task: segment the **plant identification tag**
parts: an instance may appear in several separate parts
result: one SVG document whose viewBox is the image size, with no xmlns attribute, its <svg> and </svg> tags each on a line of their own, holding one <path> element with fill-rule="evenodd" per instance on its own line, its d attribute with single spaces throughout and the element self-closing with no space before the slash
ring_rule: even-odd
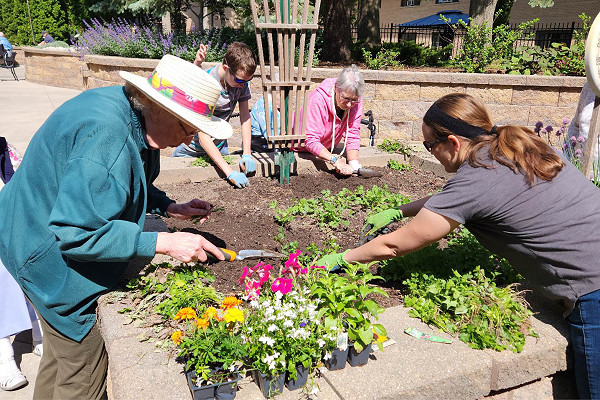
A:
<svg viewBox="0 0 600 400">
<path fill-rule="evenodd" d="M 451 340 L 428 334 L 421 332 L 416 329 L 411 327 L 407 327 L 404 332 L 416 338 L 421 339 L 429 340 L 429 341 L 448 344 L 450 344 L 453 342 Z"/>
<path fill-rule="evenodd" d="M 344 351 L 348 346 L 348 333 L 346 332 L 342 333 L 337 337 L 337 347 L 342 351 Z"/>
</svg>

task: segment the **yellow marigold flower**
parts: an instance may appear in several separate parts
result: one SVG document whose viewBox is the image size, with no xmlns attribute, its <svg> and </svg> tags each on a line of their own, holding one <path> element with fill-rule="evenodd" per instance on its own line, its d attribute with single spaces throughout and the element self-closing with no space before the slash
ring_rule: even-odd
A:
<svg viewBox="0 0 600 400">
<path fill-rule="evenodd" d="M 242 301 L 233 296 L 229 296 L 224 299 L 221 305 L 221 308 L 225 310 L 235 307 L 241 303 Z"/>
<path fill-rule="evenodd" d="M 207 309 L 202 316 L 202 318 L 207 319 L 215 318 L 218 316 L 218 312 L 215 307 L 211 307 Z"/>
<path fill-rule="evenodd" d="M 202 318 L 198 319 L 196 321 L 197 328 L 207 329 L 209 325 L 209 323 L 208 319 Z"/>
<path fill-rule="evenodd" d="M 230 308 L 224 313 L 224 318 L 227 323 L 232 322 L 237 322 L 235 321 L 243 322 L 244 320 L 244 312 L 236 308 Z"/>
<path fill-rule="evenodd" d="M 176 320 L 179 319 L 193 319 L 197 318 L 197 316 L 195 310 L 189 307 L 187 307 L 179 310 L 175 316 L 172 318 Z"/>
<path fill-rule="evenodd" d="M 180 344 L 184 335 L 184 332 L 182 331 L 175 331 L 171 336 L 172 341 L 176 344 Z"/>
</svg>

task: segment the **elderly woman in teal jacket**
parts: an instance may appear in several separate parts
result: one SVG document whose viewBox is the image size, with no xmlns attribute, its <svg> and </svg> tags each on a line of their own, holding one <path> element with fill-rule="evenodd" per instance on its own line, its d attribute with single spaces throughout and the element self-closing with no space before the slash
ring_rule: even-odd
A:
<svg viewBox="0 0 600 400">
<path fill-rule="evenodd" d="M 196 216 L 208 218 L 210 203 L 196 199 L 178 205 L 151 184 L 159 173 L 159 149 L 189 142 L 198 130 L 231 129 L 227 123 L 211 115 L 220 92 L 219 85 L 201 69 L 177 57 L 165 56 L 148 79 L 121 71 L 127 85 L 89 90 L 62 105 L 51 115 L 34 136 L 19 169 L 0 193 L 0 259 L 19 284 L 42 318 L 44 352 L 39 368 L 34 395 L 35 399 L 60 398 L 97 399 L 106 396 L 107 353 L 97 325 L 95 312 L 98 297 L 112 289 L 123 276 L 129 261 L 137 257 L 151 257 L 158 253 L 166 254 L 185 262 L 206 260 L 208 251 L 223 260 L 217 248 L 201 236 L 182 232 L 169 233 L 143 232 L 146 212 L 184 219 Z"/>
</svg>

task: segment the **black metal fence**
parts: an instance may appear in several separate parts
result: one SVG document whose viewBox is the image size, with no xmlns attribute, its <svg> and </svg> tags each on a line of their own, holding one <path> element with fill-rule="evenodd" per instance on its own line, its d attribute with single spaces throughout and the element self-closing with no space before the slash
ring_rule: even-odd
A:
<svg viewBox="0 0 600 400">
<path fill-rule="evenodd" d="M 448 25 L 410 26 L 402 26 L 390 23 L 390 24 L 380 26 L 380 35 L 382 42 L 398 42 L 402 40 L 413 41 L 426 47 L 435 48 L 440 48 L 452 43 L 454 44 L 452 53 L 452 57 L 458 54 L 462 46 L 465 29 L 459 28 L 453 28 Z M 521 38 L 515 42 L 515 47 L 521 45 L 533 47 L 535 45 L 545 48 L 556 42 L 571 46 L 573 38 L 574 32 L 582 28 L 581 23 L 566 23 L 536 24 L 524 32 Z M 357 40 L 357 29 L 353 28 L 352 32 L 354 40 Z M 515 24 L 510 26 L 511 29 L 516 30 L 518 26 Z"/>
</svg>

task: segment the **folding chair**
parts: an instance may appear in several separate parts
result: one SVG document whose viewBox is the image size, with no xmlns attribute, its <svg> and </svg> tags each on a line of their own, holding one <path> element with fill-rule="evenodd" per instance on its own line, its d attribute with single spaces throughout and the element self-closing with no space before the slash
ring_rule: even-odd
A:
<svg viewBox="0 0 600 400">
<path fill-rule="evenodd" d="M 16 54 L 17 53 L 13 51 L 9 52 L 5 50 L 4 45 L 0 44 L 0 57 L 2 61 L 2 64 L 0 64 L 0 68 L 3 68 L 8 69 L 11 71 L 12 75 L 15 80 L 19 81 L 19 80 L 14 69 L 14 62 Z"/>
</svg>

